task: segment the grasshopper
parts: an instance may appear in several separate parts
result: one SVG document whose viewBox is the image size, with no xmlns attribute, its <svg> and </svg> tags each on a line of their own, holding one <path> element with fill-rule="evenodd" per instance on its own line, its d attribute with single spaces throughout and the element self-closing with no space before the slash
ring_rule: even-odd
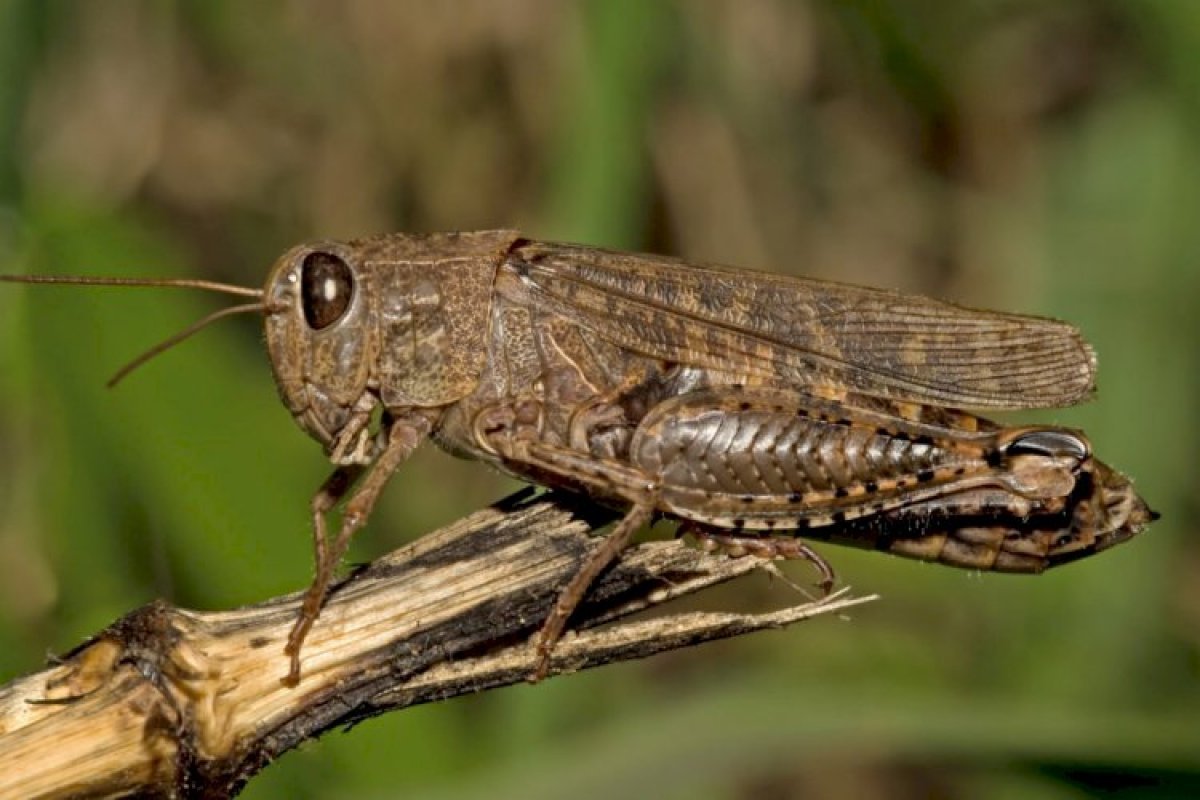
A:
<svg viewBox="0 0 1200 800">
<path fill-rule="evenodd" d="M 290 657 L 289 684 L 299 682 L 301 649 L 352 536 L 365 524 L 388 479 L 427 437 L 454 455 L 483 461 L 526 481 L 577 492 L 625 513 L 561 592 L 537 637 L 537 678 L 545 676 L 551 651 L 592 581 L 625 549 L 636 530 L 659 515 L 672 517 L 710 549 L 811 560 L 827 592 L 835 580 L 831 566 L 797 536 L 853 544 L 974 569 L 1031 573 L 1102 550 L 1135 535 L 1156 517 L 1123 476 L 1096 459 L 1082 432 L 1051 426 L 1004 427 L 955 408 L 1016 409 L 1067 406 L 1092 394 L 1096 355 L 1074 327 L 1056 320 L 978 310 L 899 292 L 685 263 L 675 259 L 530 240 L 511 230 L 423 235 L 394 234 L 354 241 L 321 241 L 293 247 L 274 264 L 262 290 L 206 282 L 4 276 L 2 280 L 194 287 L 253 297 L 254 302 L 221 310 L 136 358 L 115 379 L 219 317 L 245 312 L 263 313 L 270 361 L 281 399 L 302 429 L 322 444 L 335 469 L 311 500 L 316 572 L 284 651 Z M 344 502 L 340 529 L 330 537 L 326 516 Z"/>
</svg>

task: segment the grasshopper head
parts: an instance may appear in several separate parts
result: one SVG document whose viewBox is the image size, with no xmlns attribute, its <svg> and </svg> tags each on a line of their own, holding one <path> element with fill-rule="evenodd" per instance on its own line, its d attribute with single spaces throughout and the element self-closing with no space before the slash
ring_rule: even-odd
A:
<svg viewBox="0 0 1200 800">
<path fill-rule="evenodd" d="M 354 405 L 368 389 L 371 362 L 375 347 L 361 265 L 351 244 L 336 242 L 316 242 L 292 248 L 277 261 L 268 277 L 264 291 L 266 339 L 273 372 L 283 402 L 303 429 L 329 449 L 340 430 L 348 423 Z"/>
</svg>

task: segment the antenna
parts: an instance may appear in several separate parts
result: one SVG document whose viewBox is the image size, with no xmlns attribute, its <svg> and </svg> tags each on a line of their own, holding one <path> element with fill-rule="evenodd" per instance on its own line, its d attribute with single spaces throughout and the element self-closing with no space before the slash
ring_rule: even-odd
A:
<svg viewBox="0 0 1200 800">
<path fill-rule="evenodd" d="M 229 316 L 245 313 L 266 311 L 266 305 L 260 302 L 235 306 L 212 312 L 191 325 L 153 346 L 121 367 L 106 383 L 106 388 L 113 388 L 132 372 L 153 358 L 189 338 L 214 322 Z"/>
<path fill-rule="evenodd" d="M 189 326 L 150 348 L 121 367 L 105 385 L 111 389 L 135 370 L 150 360 L 192 336 L 214 322 L 232 315 L 255 312 L 267 313 L 268 307 L 263 300 L 264 290 L 211 281 L 196 279 L 149 279 L 114 277 L 91 277 L 60 275 L 0 275 L 0 282 L 9 283 L 138 288 L 183 288 L 207 290 L 237 296 L 255 298 L 258 302 L 239 305 L 212 312 Z"/>
<path fill-rule="evenodd" d="M 60 275 L 0 275 L 0 282 L 16 283 L 149 288 L 191 288 L 219 292 L 238 296 L 262 298 L 264 290 L 211 281 L 196 279 L 149 279 L 110 277 L 91 277 Z"/>
</svg>

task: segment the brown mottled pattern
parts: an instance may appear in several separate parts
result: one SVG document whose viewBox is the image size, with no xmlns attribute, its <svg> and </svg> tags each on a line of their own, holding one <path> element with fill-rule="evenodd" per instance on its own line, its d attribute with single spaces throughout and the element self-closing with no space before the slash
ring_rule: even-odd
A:
<svg viewBox="0 0 1200 800">
<path fill-rule="evenodd" d="M 523 242 L 514 247 L 508 266 L 534 286 L 544 302 L 599 336 L 638 352 L 672 362 L 688 363 L 737 374 L 757 374 L 794 387 L 827 382 L 867 393 L 931 404 L 1002 408 L 1027 408 L 1072 405 L 1092 392 L 1096 357 L 1073 326 L 1053 320 L 969 309 L 927 298 L 878 289 L 710 267 L 698 267 L 671 258 L 614 253 L 570 245 Z"/>
<path fill-rule="evenodd" d="M 503 339 L 494 343 L 492 351 L 503 356 L 503 365 L 499 370 L 503 382 L 501 390 L 509 394 L 515 394 L 534 384 L 540 375 L 540 365 L 537 355 L 531 309 L 509 307 L 499 309 L 498 327 Z"/>
<path fill-rule="evenodd" d="M 376 278 L 374 297 L 380 329 L 379 384 L 384 403 L 389 406 L 412 405 L 429 407 L 449 403 L 462 398 L 473 389 L 487 357 L 486 343 L 493 283 L 502 255 L 516 234 L 502 231 L 486 234 L 462 235 L 449 239 L 422 236 L 402 252 L 382 252 L 365 260 L 366 267 Z"/>
</svg>

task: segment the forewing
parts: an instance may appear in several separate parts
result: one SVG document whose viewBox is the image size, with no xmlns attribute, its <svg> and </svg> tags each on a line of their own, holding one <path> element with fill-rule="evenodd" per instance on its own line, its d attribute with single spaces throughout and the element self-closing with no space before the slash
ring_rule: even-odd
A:
<svg viewBox="0 0 1200 800">
<path fill-rule="evenodd" d="M 1087 397 L 1094 387 L 1095 355 L 1075 327 L 1055 320 L 969 309 L 918 295 L 761 273 L 690 265 L 674 259 L 602 251 L 584 247 L 524 241 L 515 245 L 506 264 L 542 302 L 600 337 L 647 356 L 800 386 L 835 386 L 889 398 L 929 404 L 1016 409 L 1072 405 Z"/>
</svg>

